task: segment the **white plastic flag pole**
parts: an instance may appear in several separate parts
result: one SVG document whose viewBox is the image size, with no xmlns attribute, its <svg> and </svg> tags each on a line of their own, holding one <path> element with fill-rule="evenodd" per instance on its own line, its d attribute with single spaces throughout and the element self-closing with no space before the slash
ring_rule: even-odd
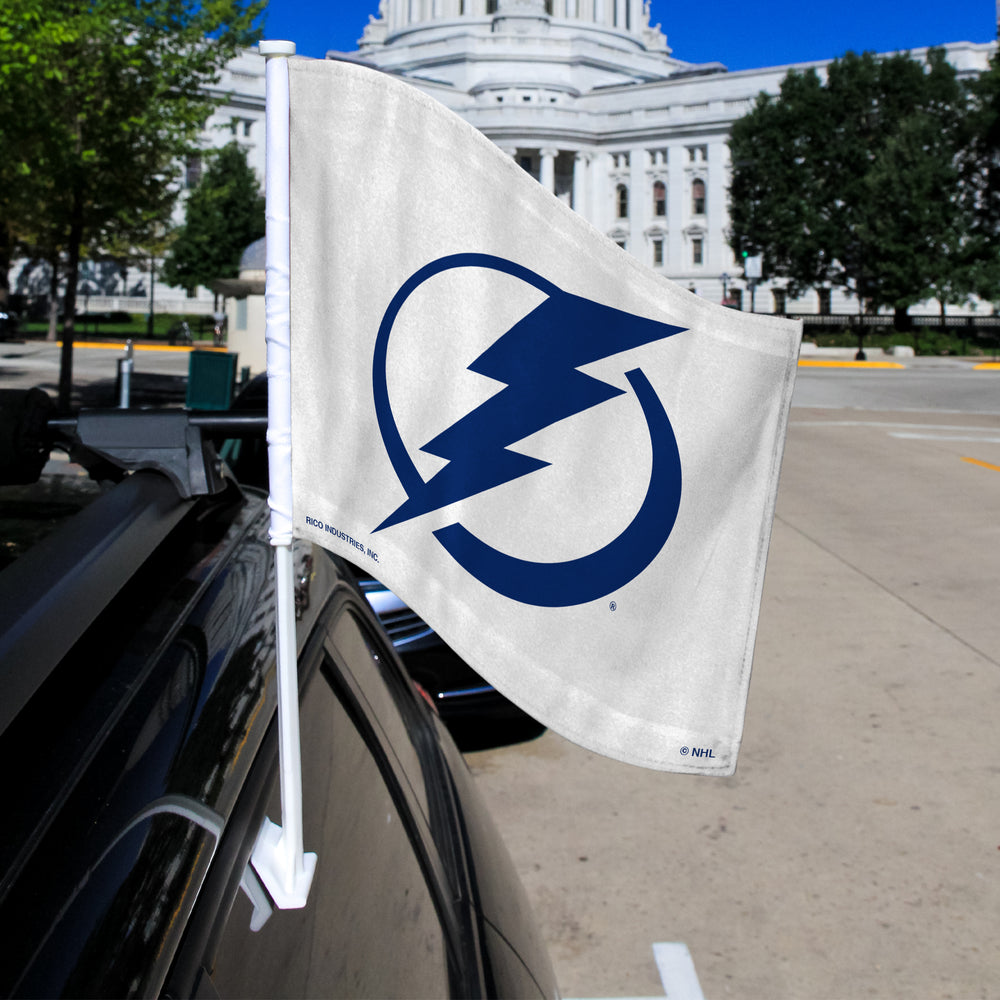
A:
<svg viewBox="0 0 1000 1000">
<path fill-rule="evenodd" d="M 291 515 L 290 270 L 289 99 L 287 58 L 295 53 L 294 42 L 264 41 L 259 50 L 266 58 L 266 323 L 268 386 L 268 442 L 271 516 L 270 537 L 275 554 L 279 745 L 282 827 L 265 820 L 252 855 L 252 864 L 277 906 L 284 909 L 304 907 L 316 865 L 316 855 L 303 853 L 301 759 Z"/>
</svg>

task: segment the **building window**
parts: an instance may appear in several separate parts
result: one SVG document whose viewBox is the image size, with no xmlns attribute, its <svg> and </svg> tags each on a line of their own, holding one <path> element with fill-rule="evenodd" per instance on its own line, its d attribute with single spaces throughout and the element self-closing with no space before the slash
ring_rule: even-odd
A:
<svg viewBox="0 0 1000 1000">
<path fill-rule="evenodd" d="M 654 238 L 652 241 L 653 257 L 653 266 L 662 266 L 664 261 L 664 242 L 662 238 Z"/>
<path fill-rule="evenodd" d="M 697 179 L 692 182 L 692 211 L 694 215 L 705 215 L 705 202 L 706 202 L 704 181 Z"/>
<path fill-rule="evenodd" d="M 661 181 L 657 180 L 653 186 L 653 194 L 654 216 L 661 217 L 666 217 L 666 185 Z"/>
<path fill-rule="evenodd" d="M 239 331 L 246 331 L 248 328 L 248 300 L 245 298 L 238 298 L 236 304 L 236 329 Z"/>
<path fill-rule="evenodd" d="M 623 219 L 628 217 L 628 190 L 627 186 L 623 184 L 619 184 L 616 188 L 616 214 L 618 219 Z"/>
<path fill-rule="evenodd" d="M 519 158 L 519 164 L 524 171 L 531 173 L 533 168 L 533 163 L 531 155 L 521 155 Z"/>
<path fill-rule="evenodd" d="M 774 314 L 785 314 L 787 310 L 787 300 L 786 289 L 772 289 L 773 307 Z"/>
<path fill-rule="evenodd" d="M 486 14 L 492 14 L 497 12 L 498 3 L 497 0 L 487 0 L 486 7 Z"/>
<path fill-rule="evenodd" d="M 627 248 L 627 244 L 625 239 L 620 239 L 615 241 L 617 246 L 624 250 L 628 249 Z"/>
<path fill-rule="evenodd" d="M 695 265 L 702 265 L 704 261 L 704 242 L 702 238 L 694 238 L 692 241 L 692 263 Z"/>
<path fill-rule="evenodd" d="M 831 290 L 828 288 L 817 288 L 819 299 L 819 315 L 831 315 Z"/>
</svg>

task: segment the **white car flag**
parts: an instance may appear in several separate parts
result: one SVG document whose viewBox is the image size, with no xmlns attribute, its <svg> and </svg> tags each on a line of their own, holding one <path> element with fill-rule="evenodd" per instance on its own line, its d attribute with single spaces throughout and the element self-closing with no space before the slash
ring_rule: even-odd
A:
<svg viewBox="0 0 1000 1000">
<path fill-rule="evenodd" d="M 740 741 L 763 576 L 800 331 L 798 324 L 712 306 L 641 265 L 523 171 L 510 157 L 445 107 L 390 76 L 350 63 L 293 59 L 288 63 L 290 102 L 290 234 L 292 530 L 363 566 L 413 608 L 483 677 L 542 723 L 587 748 L 632 763 L 665 770 L 725 775 L 733 772 Z"/>
</svg>

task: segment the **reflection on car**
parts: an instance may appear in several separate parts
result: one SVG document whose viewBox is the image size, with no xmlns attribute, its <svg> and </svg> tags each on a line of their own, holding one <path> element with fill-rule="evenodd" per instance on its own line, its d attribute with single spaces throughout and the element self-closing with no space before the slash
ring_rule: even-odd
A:
<svg viewBox="0 0 1000 1000">
<path fill-rule="evenodd" d="M 555 996 L 554 978 L 518 879 L 455 744 L 405 671 L 347 564 L 315 546 L 295 543 L 305 846 L 320 858 L 309 899 L 300 910 L 277 910 L 249 860 L 265 818 L 279 822 L 274 587 L 266 495 L 228 477 L 205 445 L 205 470 L 144 462 L 149 413 L 130 426 L 127 412 L 108 437 L 127 444 L 124 473 L 113 448 L 90 450 L 79 420 L 60 424 L 76 461 L 55 455 L 36 483 L 0 487 L 0 518 L 7 541 L 0 578 L 0 732 L 8 806 L 0 852 L 0 992 L 9 996 Z"/>
<path fill-rule="evenodd" d="M 409 673 L 428 694 L 461 749 L 472 750 L 504 745 L 534 738 L 544 732 L 544 727 L 503 696 L 450 648 L 432 628 L 383 584 L 361 568 L 352 566 L 357 582 L 380 620 Z M 227 442 L 222 453 L 240 481 L 267 488 L 267 454 L 264 440 L 242 440 Z M 233 405 L 233 411 L 267 413 L 267 377 L 260 375 L 251 380 L 238 395 Z"/>
</svg>

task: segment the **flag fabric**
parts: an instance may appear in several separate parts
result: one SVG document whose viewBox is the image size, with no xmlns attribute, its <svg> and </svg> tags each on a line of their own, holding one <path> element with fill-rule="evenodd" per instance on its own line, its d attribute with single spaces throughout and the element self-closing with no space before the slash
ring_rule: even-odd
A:
<svg viewBox="0 0 1000 1000">
<path fill-rule="evenodd" d="M 645 267 L 541 186 L 508 155 L 444 106 L 393 77 L 346 62 L 289 60 L 290 152 L 291 479 L 293 532 L 342 555 L 375 576 L 425 619 L 474 670 L 539 721 L 580 745 L 624 761 L 662 770 L 725 775 L 733 772 L 740 742 L 770 529 L 800 334 L 798 323 L 745 314 L 708 303 Z"/>
</svg>

